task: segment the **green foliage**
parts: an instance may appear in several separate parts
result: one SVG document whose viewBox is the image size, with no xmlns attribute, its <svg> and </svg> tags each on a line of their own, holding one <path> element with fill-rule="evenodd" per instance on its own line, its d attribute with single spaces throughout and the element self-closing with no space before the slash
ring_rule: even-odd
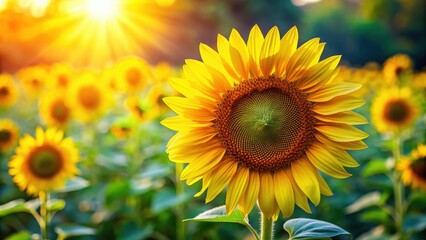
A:
<svg viewBox="0 0 426 240">
<path fill-rule="evenodd" d="M 289 239 L 336 239 L 341 240 L 352 239 L 352 235 L 348 232 L 341 228 L 333 224 L 326 222 L 318 220 L 302 218 L 292 219 L 287 221 L 283 226 L 285 230 L 289 233 Z"/>
</svg>

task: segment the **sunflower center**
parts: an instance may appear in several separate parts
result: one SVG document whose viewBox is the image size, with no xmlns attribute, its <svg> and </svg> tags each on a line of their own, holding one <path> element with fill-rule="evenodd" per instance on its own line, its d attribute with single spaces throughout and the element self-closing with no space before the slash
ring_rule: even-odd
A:
<svg viewBox="0 0 426 240">
<path fill-rule="evenodd" d="M 132 67 L 134 68 L 131 68 L 127 71 L 126 76 L 127 80 L 130 85 L 137 85 L 139 82 L 141 77 L 141 73 L 138 68 Z"/>
<path fill-rule="evenodd" d="M 89 109 L 93 109 L 97 107 L 100 103 L 101 99 L 101 96 L 99 91 L 96 87 L 89 85 L 81 87 L 81 88 L 78 94 L 78 97 L 81 103 L 85 108 Z"/>
<path fill-rule="evenodd" d="M 305 94 L 286 81 L 274 76 L 256 78 L 244 81 L 233 90 L 226 93 L 223 98 L 216 113 L 215 125 L 218 130 L 218 135 L 223 145 L 227 149 L 227 153 L 243 165 L 257 171 L 274 171 L 288 167 L 293 162 L 299 159 L 314 139 L 314 127 L 315 119 L 312 110 L 312 104 L 306 98 Z"/>
<path fill-rule="evenodd" d="M 8 142 L 11 138 L 12 136 L 10 131 L 6 129 L 1 129 L 0 132 L 0 142 Z"/>
<path fill-rule="evenodd" d="M 424 180 L 426 180 L 426 157 L 424 157 L 419 159 L 418 159 L 412 163 L 411 167 L 413 172 L 415 173 L 417 177 L 419 177 Z"/>
<path fill-rule="evenodd" d="M 0 97 L 4 97 L 8 96 L 10 91 L 9 91 L 8 87 L 4 86 L 3 86 L 1 87 L 0 88 Z"/>
<path fill-rule="evenodd" d="M 409 106 L 407 106 L 406 102 L 405 102 L 401 100 L 396 100 L 394 101 L 389 103 L 385 111 L 385 118 L 393 122 L 403 122 L 407 117 L 409 113 Z"/>
<path fill-rule="evenodd" d="M 47 145 L 44 145 L 37 148 L 30 154 L 29 161 L 29 165 L 31 170 L 34 175 L 40 178 L 51 178 L 59 172 L 62 167 L 62 163 L 63 159 L 59 151 L 51 146 Z"/>
<path fill-rule="evenodd" d="M 68 79 L 67 75 L 63 74 L 60 74 L 57 79 L 58 82 L 57 82 L 59 86 L 64 87 L 66 87 L 68 83 Z"/>
<path fill-rule="evenodd" d="M 51 113 L 53 118 L 61 122 L 65 122 L 68 119 L 69 115 L 69 109 L 62 100 L 57 100 L 59 101 L 54 102 L 52 106 L 52 111 Z"/>
</svg>

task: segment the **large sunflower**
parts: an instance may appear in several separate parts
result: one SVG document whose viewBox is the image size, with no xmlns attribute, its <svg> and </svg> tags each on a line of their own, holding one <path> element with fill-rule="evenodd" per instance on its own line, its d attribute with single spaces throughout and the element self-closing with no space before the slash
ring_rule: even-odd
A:
<svg viewBox="0 0 426 240">
<path fill-rule="evenodd" d="M 8 108 L 12 106 L 16 103 L 18 95 L 18 91 L 16 86 L 13 81 L 12 76 L 8 74 L 0 74 L 0 108 Z"/>
<path fill-rule="evenodd" d="M 48 94 L 44 95 L 40 100 L 40 105 L 39 109 L 40 115 L 44 121 L 46 125 L 51 126 L 63 127 L 70 121 L 71 117 L 72 109 L 67 101 L 66 95 L 61 91 L 57 93 Z"/>
<path fill-rule="evenodd" d="M 45 131 L 37 127 L 36 134 L 36 138 L 26 135 L 20 139 L 19 144 L 16 150 L 16 154 L 9 163 L 9 174 L 13 176 L 13 180 L 19 187 L 22 190 L 26 189 L 27 193 L 37 195 L 42 191 L 46 192 L 58 189 L 64 186 L 67 179 L 75 176 L 78 172 L 76 164 L 79 160 L 79 153 L 71 138 L 63 139 L 63 132 L 50 128 Z"/>
<path fill-rule="evenodd" d="M 320 194 L 330 196 L 332 192 L 318 170 L 335 178 L 345 178 L 351 175 L 343 167 L 355 167 L 359 164 L 347 153 L 345 149 L 355 150 L 367 147 L 362 141 L 368 135 L 351 125 L 366 123 L 366 118 L 351 111 L 365 102 L 347 94 L 360 88 L 360 84 L 348 83 L 333 83 L 340 56 L 335 56 L 319 61 L 325 44 L 316 37 L 297 48 L 298 38 L 297 28 L 293 27 L 281 39 L 278 27 L 273 27 L 265 38 L 257 25 L 252 28 L 248 38 L 247 44 L 236 30 L 232 30 L 229 40 L 218 34 L 217 52 L 205 44 L 200 44 L 200 51 L 203 62 L 188 59 L 183 67 L 184 78 L 170 79 L 171 85 L 185 97 L 164 97 L 165 103 L 179 115 L 161 121 L 165 126 L 179 132 L 169 140 L 167 151 L 171 160 L 177 163 L 188 163 L 180 178 L 190 184 L 202 180 L 202 189 L 196 196 L 200 195 L 207 190 L 206 202 L 212 201 L 227 185 L 226 208 L 229 215 L 237 206 L 246 216 L 250 212 L 257 201 L 262 212 L 269 218 L 276 219 L 281 211 L 285 217 L 292 215 L 295 203 L 304 210 L 310 212 L 308 198 L 316 205 L 320 203 Z"/>
<path fill-rule="evenodd" d="M 100 80 L 98 75 L 92 72 L 86 71 L 88 72 L 81 73 L 77 78 L 72 81 L 70 88 L 70 94 L 69 98 L 70 102 L 70 106 L 75 114 L 74 115 L 76 118 L 84 122 L 88 122 L 93 120 L 102 115 L 105 111 L 110 103 L 111 99 L 110 89 L 104 81 Z"/>
<path fill-rule="evenodd" d="M 372 103 L 371 111 L 372 119 L 373 124 L 379 132 L 394 132 L 402 130 L 412 126 L 417 117 L 419 113 L 419 107 L 412 95 L 412 91 L 408 88 L 385 88 L 380 91 L 375 98 Z"/>
<path fill-rule="evenodd" d="M 402 172 L 401 178 L 403 182 L 407 186 L 411 184 L 413 188 L 419 188 L 426 191 L 426 145 L 419 145 L 416 150 L 412 151 L 410 156 L 402 159 L 397 166 L 397 169 Z"/>
<path fill-rule="evenodd" d="M 0 119 L 0 152 L 3 152 L 7 151 L 13 147 L 17 140 L 19 136 L 19 130 L 16 124 L 12 121 L 8 119 Z"/>
</svg>

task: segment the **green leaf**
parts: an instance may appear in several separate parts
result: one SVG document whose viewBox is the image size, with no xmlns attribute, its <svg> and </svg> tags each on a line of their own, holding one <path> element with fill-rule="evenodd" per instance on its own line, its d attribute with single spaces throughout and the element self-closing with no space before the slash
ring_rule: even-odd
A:
<svg viewBox="0 0 426 240">
<path fill-rule="evenodd" d="M 231 214 L 227 215 L 226 212 L 226 206 L 221 206 L 206 211 L 198 215 L 194 218 L 190 219 L 185 219 L 184 222 L 194 221 L 195 222 L 213 222 L 232 223 L 236 223 L 241 224 L 247 227 L 251 232 L 256 239 L 260 239 L 257 233 L 249 223 L 247 218 L 244 217 L 242 213 L 238 210 L 233 211 Z"/>
<path fill-rule="evenodd" d="M 371 192 L 366 194 L 362 196 L 357 200 L 353 203 L 347 207 L 346 206 L 345 212 L 349 214 L 354 213 L 369 207 L 379 204 L 381 197 L 381 193 L 377 191 L 373 192 Z"/>
<path fill-rule="evenodd" d="M 410 231 L 415 232 L 419 232 L 425 229 L 426 229 L 426 215 L 410 215 L 405 217 L 403 225 L 405 231 L 409 232 Z"/>
<path fill-rule="evenodd" d="M 362 174 L 362 176 L 367 177 L 380 174 L 385 174 L 389 172 L 389 170 L 386 164 L 385 160 L 372 160 L 367 163 L 363 169 Z"/>
<path fill-rule="evenodd" d="M 142 228 L 135 222 L 133 221 L 127 221 L 120 225 L 120 227 L 118 233 L 118 239 L 121 240 L 143 239 L 147 237 L 151 234 L 153 230 L 153 226 L 151 225 L 146 226 L 148 227 Z"/>
<path fill-rule="evenodd" d="M 198 215 L 194 218 L 190 219 L 185 219 L 184 222 L 190 221 L 203 222 L 222 222 L 237 223 L 245 225 L 247 222 L 248 224 L 248 219 L 244 217 L 242 213 L 238 210 L 237 210 L 233 212 L 228 216 L 226 213 L 226 206 L 221 206 L 206 211 Z"/>
<path fill-rule="evenodd" d="M 107 204 L 111 204 L 115 201 L 119 201 L 127 196 L 130 190 L 130 184 L 128 180 L 124 179 L 120 180 L 116 180 L 118 181 L 108 183 L 106 190 L 105 196 L 105 200 Z"/>
<path fill-rule="evenodd" d="M 47 206 L 47 210 L 51 212 L 63 210 L 62 209 L 65 207 L 66 203 L 64 200 L 60 199 L 52 199 L 48 202 Z"/>
<path fill-rule="evenodd" d="M 64 239 L 68 237 L 75 236 L 91 235 L 95 235 L 96 232 L 95 229 L 73 224 L 65 224 L 55 227 L 55 231 L 58 235 L 58 239 Z"/>
<path fill-rule="evenodd" d="M 74 191 L 80 190 L 85 188 L 89 186 L 89 182 L 85 179 L 80 177 L 76 177 L 72 179 L 69 179 L 66 183 L 65 187 L 54 191 L 54 192 L 61 193 L 69 192 Z"/>
<path fill-rule="evenodd" d="M 18 200 L 14 200 L 0 206 L 0 217 L 8 215 L 13 213 L 22 212 L 28 212 L 28 208 L 25 204 L 26 202 L 22 199 L 16 199 Z"/>
<path fill-rule="evenodd" d="M 29 240 L 33 239 L 31 237 L 31 233 L 27 231 L 22 231 L 15 233 L 11 235 L 4 239 L 7 240 Z"/>
<path fill-rule="evenodd" d="M 352 235 L 348 232 L 341 228 L 333 224 L 323 221 L 311 219 L 303 218 L 292 219 L 287 221 L 283 226 L 285 230 L 289 233 L 289 239 L 317 239 L 321 238 L 342 239 L 352 239 Z"/>
<path fill-rule="evenodd" d="M 361 218 L 363 221 L 377 223 L 386 223 L 389 219 L 389 215 L 383 211 L 381 210 L 369 210 L 369 211 L 362 213 Z"/>
</svg>

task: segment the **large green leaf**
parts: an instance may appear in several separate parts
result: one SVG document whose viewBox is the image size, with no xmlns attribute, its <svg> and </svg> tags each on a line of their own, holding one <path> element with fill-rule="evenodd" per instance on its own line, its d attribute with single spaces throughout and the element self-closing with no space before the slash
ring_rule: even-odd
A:
<svg viewBox="0 0 426 240">
<path fill-rule="evenodd" d="M 232 223 L 236 223 L 241 224 L 247 227 L 258 240 L 260 238 L 259 237 L 256 232 L 250 224 L 249 224 L 248 220 L 249 219 L 244 217 L 242 213 L 238 210 L 236 210 L 230 214 L 228 215 L 227 216 L 226 210 L 226 206 L 221 206 L 206 211 L 202 213 L 191 219 L 185 219 L 184 222 L 192 221 L 199 222 L 213 222 Z"/>
<path fill-rule="evenodd" d="M 58 235 L 58 240 L 62 239 L 66 239 L 68 237 L 76 236 L 91 235 L 95 235 L 96 232 L 95 229 L 83 226 L 71 224 L 66 224 L 58 226 L 55 229 L 55 231 Z"/>
<path fill-rule="evenodd" d="M 352 239 L 352 235 L 348 232 L 341 228 L 333 224 L 323 221 L 313 219 L 301 218 L 292 219 L 287 221 L 283 226 L 285 230 L 289 233 L 289 239 L 342 239 L 340 240 Z"/>
<path fill-rule="evenodd" d="M 16 233 L 15 233 L 11 235 L 4 239 L 7 240 L 32 240 L 31 233 L 27 231 L 21 231 Z"/>
<path fill-rule="evenodd" d="M 380 174 L 385 174 L 389 172 L 389 168 L 386 165 L 386 161 L 384 160 L 372 160 L 367 163 L 363 169 L 362 174 L 362 176 L 367 177 Z"/>
<path fill-rule="evenodd" d="M 32 212 L 30 211 L 35 210 L 40 206 L 39 199 L 37 199 L 31 200 L 26 202 L 22 199 L 16 199 L 0 206 L 0 217 L 19 212 Z"/>
<path fill-rule="evenodd" d="M 58 211 L 62 210 L 65 206 L 66 204 L 65 200 L 61 199 L 52 199 L 48 202 L 47 206 L 47 210 L 51 212 Z"/>
</svg>

